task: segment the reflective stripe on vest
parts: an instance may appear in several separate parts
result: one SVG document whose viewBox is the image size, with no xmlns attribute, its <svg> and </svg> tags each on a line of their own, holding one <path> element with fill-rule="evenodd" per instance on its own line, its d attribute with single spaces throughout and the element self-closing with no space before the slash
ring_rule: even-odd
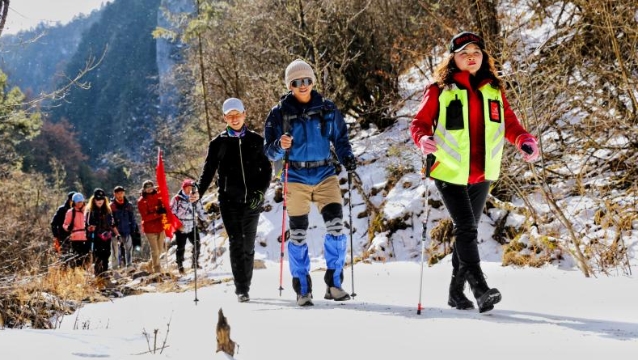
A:
<svg viewBox="0 0 638 360">
<path fill-rule="evenodd" d="M 434 135 L 437 144 L 436 162 L 431 172 L 431 177 L 455 184 L 463 185 L 467 184 L 470 170 L 470 140 L 468 110 L 468 100 L 467 91 L 454 85 L 444 88 L 439 97 L 439 110 L 438 123 Z M 498 180 L 504 142 L 504 109 L 500 90 L 491 86 L 489 83 L 479 89 L 482 95 L 483 109 L 485 128 L 485 180 Z M 462 105 L 462 129 L 457 126 L 452 129 L 448 126 L 447 109 L 453 100 L 458 100 Z"/>
</svg>

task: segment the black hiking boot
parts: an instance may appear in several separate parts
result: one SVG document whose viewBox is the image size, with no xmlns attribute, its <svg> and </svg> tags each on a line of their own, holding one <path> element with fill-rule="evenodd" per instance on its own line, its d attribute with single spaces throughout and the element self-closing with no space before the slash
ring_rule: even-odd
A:
<svg viewBox="0 0 638 360">
<path fill-rule="evenodd" d="M 248 293 L 241 293 L 237 295 L 238 301 L 239 302 L 246 302 L 250 301 L 250 297 L 249 297 Z"/>
<path fill-rule="evenodd" d="M 474 309 L 474 304 L 465 296 L 464 292 L 465 278 L 458 276 L 458 269 L 453 269 L 449 291 L 448 305 L 454 308 L 461 310 Z"/>
<path fill-rule="evenodd" d="M 179 274 L 184 275 L 185 273 L 185 271 L 183 265 L 180 263 L 178 263 L 178 268 Z"/>
<path fill-rule="evenodd" d="M 481 313 L 489 311 L 493 309 L 495 304 L 501 301 L 501 293 L 495 288 L 490 288 L 487 284 L 483 273 L 479 265 L 466 266 L 461 265 L 458 275 L 459 277 L 463 276 L 468 282 L 476 300 L 479 308 L 479 312 Z"/>
</svg>

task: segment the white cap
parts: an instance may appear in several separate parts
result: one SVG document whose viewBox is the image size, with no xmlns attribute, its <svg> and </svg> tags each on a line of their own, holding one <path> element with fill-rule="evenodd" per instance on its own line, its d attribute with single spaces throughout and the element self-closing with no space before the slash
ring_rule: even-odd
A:
<svg viewBox="0 0 638 360">
<path fill-rule="evenodd" d="M 245 110 L 242 101 L 236 98 L 229 98 L 224 101 L 223 106 L 223 114 L 225 115 L 234 110 L 239 111 L 237 112 L 243 113 Z"/>
</svg>

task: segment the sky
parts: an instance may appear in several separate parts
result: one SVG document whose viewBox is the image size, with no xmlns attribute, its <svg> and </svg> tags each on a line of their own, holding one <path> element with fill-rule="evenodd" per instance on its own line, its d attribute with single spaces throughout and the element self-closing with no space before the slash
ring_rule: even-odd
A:
<svg viewBox="0 0 638 360">
<path fill-rule="evenodd" d="M 113 0 L 58 0 L 54 1 L 50 0 L 12 0 L 9 7 L 8 18 L 3 33 L 10 34 L 14 34 L 22 30 L 28 30 L 43 22 L 48 25 L 54 25 L 58 22 L 63 24 L 69 22 L 75 16 L 79 14 L 87 14 L 96 9 L 99 9 L 102 3 L 106 4 Z"/>
</svg>

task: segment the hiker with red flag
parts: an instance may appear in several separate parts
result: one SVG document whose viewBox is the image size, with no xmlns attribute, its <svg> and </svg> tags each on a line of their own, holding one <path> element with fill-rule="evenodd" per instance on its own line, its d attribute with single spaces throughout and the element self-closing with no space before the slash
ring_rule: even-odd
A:
<svg viewBox="0 0 638 360">
<path fill-rule="evenodd" d="M 163 204 L 160 196 L 152 180 L 146 180 L 143 184 L 140 197 L 137 204 L 142 220 L 142 231 L 145 235 L 150 245 L 151 251 L 151 271 L 157 273 L 161 273 L 160 257 L 160 253 L 163 248 L 164 232 L 163 218 L 166 213 L 166 209 Z"/>
</svg>

